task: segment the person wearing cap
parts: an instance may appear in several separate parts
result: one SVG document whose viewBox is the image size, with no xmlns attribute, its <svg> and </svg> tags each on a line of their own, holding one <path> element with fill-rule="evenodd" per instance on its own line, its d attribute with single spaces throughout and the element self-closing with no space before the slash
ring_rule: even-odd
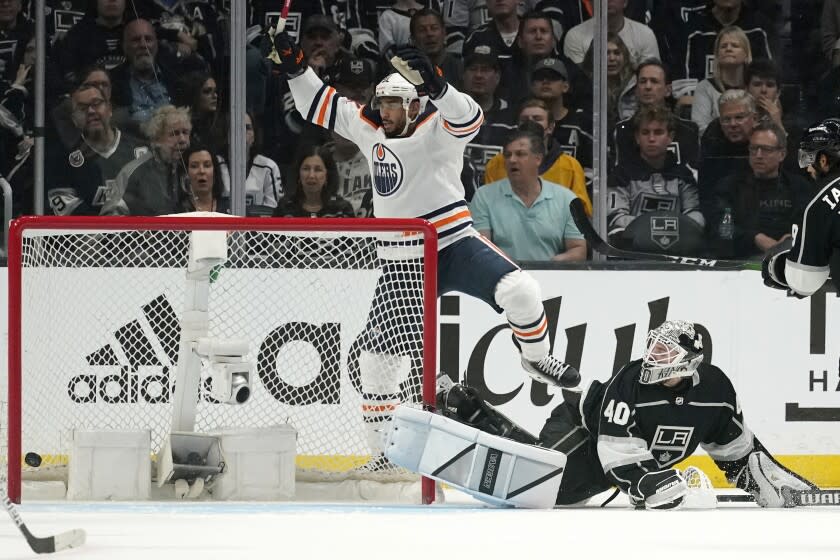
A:
<svg viewBox="0 0 840 560">
<path fill-rule="evenodd" d="M 500 95 L 509 99 L 516 89 L 520 82 L 516 80 L 517 74 L 514 61 L 515 53 L 520 49 L 516 41 L 520 25 L 520 18 L 517 11 L 519 0 L 497 0 L 487 3 L 487 12 L 491 19 L 470 34 L 464 43 L 463 52 L 464 56 L 473 51 L 476 45 L 489 45 L 496 54 L 501 68 L 501 76 L 499 90 Z"/>
<path fill-rule="evenodd" d="M 586 183 L 583 169 L 578 161 L 563 152 L 561 146 L 553 138 L 555 124 L 551 118 L 550 110 L 546 103 L 539 99 L 533 98 L 525 101 L 520 108 L 518 120 L 520 126 L 525 122 L 532 121 L 538 123 L 544 131 L 543 140 L 545 147 L 545 153 L 539 168 L 539 174 L 543 179 L 570 189 L 577 197 L 581 199 L 588 215 L 592 216 L 592 204 L 586 188 Z M 507 174 L 503 153 L 498 153 L 485 166 L 484 183 L 488 184 L 505 178 Z"/>
<path fill-rule="evenodd" d="M 460 56 L 455 56 L 447 51 L 446 44 L 447 34 L 443 16 L 436 10 L 425 8 L 414 13 L 410 21 L 410 34 L 412 43 L 429 57 L 431 61 L 439 67 L 448 81 L 458 88 L 462 87 L 464 69 L 462 61 Z"/>
<path fill-rule="evenodd" d="M 592 115 L 581 108 L 574 109 L 568 106 L 565 99 L 570 90 L 567 68 L 564 62 L 554 56 L 537 61 L 532 71 L 530 86 L 531 96 L 543 100 L 550 108 L 554 126 L 553 137 L 563 151 L 574 158 L 583 166 L 588 182 L 592 175 L 593 138 L 591 134 L 592 126 Z"/>
<path fill-rule="evenodd" d="M 336 164 L 338 173 L 338 195 L 349 202 L 353 208 L 355 217 L 371 217 L 373 213 L 373 204 L 372 181 L 368 161 L 357 145 L 334 131 L 330 131 L 330 140 L 325 146 L 332 154 Z M 345 57 L 329 77 L 329 81 L 339 95 L 352 100 L 360 105 L 364 105 L 373 97 L 375 82 L 373 68 L 367 60 Z"/>
<path fill-rule="evenodd" d="M 331 17 L 321 14 L 314 14 L 305 19 L 301 30 L 299 42 L 302 50 L 307 54 L 307 62 L 319 75 L 323 75 L 327 69 L 335 64 L 340 52 L 341 42 L 341 36 L 337 26 Z"/>
<path fill-rule="evenodd" d="M 503 155 L 506 177 L 478 189 L 470 204 L 470 209 L 477 230 L 514 260 L 571 262 L 586 260 L 587 244 L 571 217 L 568 204 L 576 197 L 569 189 L 541 178 L 539 172 L 545 153 L 543 128 L 536 122 L 527 120 L 511 133 L 504 145 Z"/>
<path fill-rule="evenodd" d="M 501 78 L 501 67 L 497 56 L 490 45 L 475 45 L 472 51 L 467 54 L 464 60 L 464 84 L 463 91 L 472 97 L 481 107 L 485 114 L 485 119 L 491 119 L 494 114 L 507 109 L 510 105 L 507 100 L 498 96 L 497 91 Z"/>
</svg>

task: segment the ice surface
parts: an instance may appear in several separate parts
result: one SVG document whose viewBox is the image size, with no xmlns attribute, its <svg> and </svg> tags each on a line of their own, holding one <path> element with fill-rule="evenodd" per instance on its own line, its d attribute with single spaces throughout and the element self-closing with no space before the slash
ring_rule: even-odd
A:
<svg viewBox="0 0 840 560">
<path fill-rule="evenodd" d="M 817 559 L 840 558 L 840 508 L 802 508 L 787 510 L 763 510 L 749 503 L 703 511 L 632 511 L 619 500 L 602 509 L 594 506 L 546 511 L 493 509 L 481 505 L 456 492 L 448 491 L 446 504 L 430 506 L 384 506 L 351 504 L 239 503 L 157 503 L 135 504 L 93 503 L 25 503 L 19 508 L 26 523 L 36 536 L 44 536 L 73 528 L 84 528 L 89 535 L 83 548 L 59 553 L 60 558 L 125 560 L 296 559 L 382 559 L 465 560 L 489 557 L 505 560 L 671 559 Z M 36 559 L 10 520 L 0 518 L 0 559 Z"/>
</svg>

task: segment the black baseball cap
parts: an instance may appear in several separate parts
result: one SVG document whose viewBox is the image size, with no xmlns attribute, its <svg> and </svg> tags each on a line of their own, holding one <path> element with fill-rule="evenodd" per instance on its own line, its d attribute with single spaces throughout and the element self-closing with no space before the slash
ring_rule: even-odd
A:
<svg viewBox="0 0 840 560">
<path fill-rule="evenodd" d="M 565 64 L 560 59 L 552 57 L 548 57 L 540 60 L 536 63 L 531 73 L 532 79 L 539 73 L 553 72 L 558 75 L 563 81 L 568 81 L 568 73 Z"/>
<path fill-rule="evenodd" d="M 366 87 L 372 84 L 375 80 L 374 71 L 371 64 L 365 60 L 349 56 L 342 56 L 339 61 L 328 70 L 327 75 L 330 85 L 340 84 L 355 87 Z"/>
<path fill-rule="evenodd" d="M 477 45 L 468 52 L 464 58 L 464 67 L 467 68 L 475 64 L 485 64 L 493 67 L 497 69 L 501 68 L 497 54 L 490 45 Z"/>
<path fill-rule="evenodd" d="M 301 29 L 301 34 L 304 35 L 314 29 L 324 29 L 332 33 L 339 33 L 338 27 L 331 17 L 323 14 L 313 14 L 306 18 Z"/>
</svg>

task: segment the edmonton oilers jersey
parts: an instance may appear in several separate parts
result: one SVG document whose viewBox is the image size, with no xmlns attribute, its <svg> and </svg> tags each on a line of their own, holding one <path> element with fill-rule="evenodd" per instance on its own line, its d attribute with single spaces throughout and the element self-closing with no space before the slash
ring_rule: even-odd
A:
<svg viewBox="0 0 840 560">
<path fill-rule="evenodd" d="M 368 160 L 373 184 L 374 216 L 390 218 L 421 218 L 430 221 L 437 229 L 440 250 L 463 237 L 476 235 L 460 177 L 465 146 L 475 135 L 483 122 L 482 110 L 470 97 L 449 86 L 441 97 L 421 110 L 415 130 L 409 137 L 387 138 L 378 111 L 343 97 L 333 88 L 322 83 L 313 70 L 309 69 L 300 76 L 289 81 L 296 108 L 305 119 L 339 134 L 355 143 Z"/>
</svg>

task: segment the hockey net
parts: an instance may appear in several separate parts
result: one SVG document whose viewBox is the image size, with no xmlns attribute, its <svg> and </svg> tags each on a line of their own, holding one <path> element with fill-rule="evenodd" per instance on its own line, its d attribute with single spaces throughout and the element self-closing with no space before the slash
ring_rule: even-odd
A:
<svg viewBox="0 0 840 560">
<path fill-rule="evenodd" d="M 194 429 L 199 432 L 223 428 L 258 428 L 290 423 L 298 432 L 296 464 L 298 480 L 336 481 L 348 479 L 410 480 L 413 476 L 383 460 L 371 438 L 371 427 L 383 427 L 393 402 L 434 402 L 437 240 L 433 228 L 422 220 L 288 220 L 205 217 L 131 218 L 26 218 L 12 225 L 9 248 L 9 378 L 0 384 L 0 406 L 10 419 L 0 442 L 0 462 L 7 462 L 7 485 L 10 498 L 20 500 L 21 480 L 61 478 L 69 462 L 71 436 L 74 429 L 116 430 L 151 429 L 153 459 L 170 429 L 186 271 L 192 231 L 227 231 L 227 260 L 210 275 L 208 308 L 209 336 L 246 338 L 253 371 L 250 398 L 241 406 L 215 402 L 202 384 Z M 393 365 L 400 392 L 388 398 L 367 393 L 360 374 L 360 354 L 379 351 L 397 356 Z M 423 501 L 431 501 L 434 487 L 424 480 Z"/>
</svg>

